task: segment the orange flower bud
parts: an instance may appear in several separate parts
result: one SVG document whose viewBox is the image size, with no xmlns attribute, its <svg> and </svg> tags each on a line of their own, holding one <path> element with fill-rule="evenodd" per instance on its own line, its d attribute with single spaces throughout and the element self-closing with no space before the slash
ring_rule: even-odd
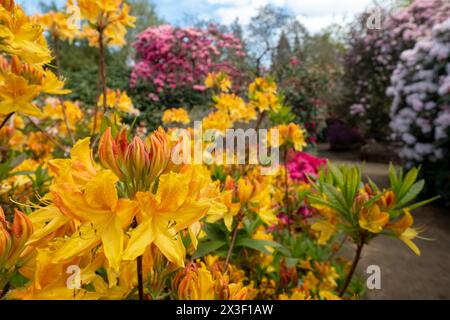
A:
<svg viewBox="0 0 450 320">
<path fill-rule="evenodd" d="M 254 188 L 254 187 L 250 181 L 248 180 L 243 179 L 239 179 L 238 184 L 238 195 L 241 202 L 241 203 L 245 203 L 249 201 L 253 194 Z"/>
<path fill-rule="evenodd" d="M 107 128 L 101 139 L 99 143 L 99 157 L 101 162 L 104 167 L 109 169 L 113 171 L 117 175 L 119 179 L 124 180 L 124 174 L 120 167 L 118 162 L 119 154 L 119 148 L 117 144 L 113 139 L 110 128 Z"/>
<path fill-rule="evenodd" d="M 116 142 L 118 149 L 119 155 L 121 158 L 121 160 L 123 160 L 128 146 L 129 145 L 128 140 L 127 130 L 126 128 L 122 128 L 122 130 L 121 130 L 116 138 Z"/>
<path fill-rule="evenodd" d="M 10 233 L 12 245 L 10 249 L 10 254 L 6 261 L 5 268 L 9 268 L 18 263 L 22 253 L 25 249 L 25 245 L 28 240 L 31 236 L 33 232 L 33 227 L 31 221 L 28 216 L 21 212 L 15 209 L 15 214 L 14 219 Z"/>
<path fill-rule="evenodd" d="M 149 176 L 150 180 L 156 179 L 161 173 L 165 170 L 169 163 L 171 155 L 171 150 L 169 146 L 170 142 L 167 135 L 163 129 L 160 128 L 147 138 L 146 144 L 149 151 L 149 157 L 151 162 L 150 167 Z"/>
<path fill-rule="evenodd" d="M 231 176 L 228 175 L 226 178 L 224 186 L 225 190 L 231 190 L 231 191 L 235 190 L 236 184 L 234 180 Z"/>
<path fill-rule="evenodd" d="M 191 263 L 191 264 L 187 265 L 185 269 L 181 271 L 174 277 L 172 282 L 172 286 L 175 292 L 177 292 L 177 298 L 180 300 L 193 300 L 198 295 L 197 291 L 196 282 L 198 281 L 198 277 L 196 268 L 195 264 Z"/>
<path fill-rule="evenodd" d="M 140 137 L 134 137 L 131 143 L 128 142 L 127 132 L 125 128 L 121 130 L 114 140 L 109 127 L 102 137 L 99 146 L 99 155 L 102 165 L 111 170 L 125 183 L 132 183 L 128 189 L 133 193 L 140 191 L 148 191 L 151 186 L 158 176 L 162 174 L 169 164 L 171 155 L 171 146 L 167 135 L 163 129 L 156 130 L 144 143 Z"/>
<path fill-rule="evenodd" d="M 11 70 L 13 73 L 17 75 L 21 75 L 23 70 L 22 63 L 18 57 L 16 56 L 12 56 L 11 65 Z"/>
<path fill-rule="evenodd" d="M 395 205 L 396 200 L 394 192 L 390 191 L 388 191 L 383 194 L 383 196 L 379 199 L 378 203 L 381 208 L 383 211 L 387 211 L 393 208 Z"/>
<path fill-rule="evenodd" d="M 0 223 L 0 269 L 2 269 L 5 262 L 10 254 L 10 252 L 12 244 L 11 237 L 10 235 L 2 223 Z"/>
<path fill-rule="evenodd" d="M 125 166 L 127 169 L 129 176 L 135 179 L 139 179 L 139 181 L 146 178 L 146 171 L 148 170 L 150 163 L 149 156 L 146 150 L 146 148 L 142 140 L 138 137 L 134 137 L 133 141 L 128 147 L 125 156 Z"/>
</svg>

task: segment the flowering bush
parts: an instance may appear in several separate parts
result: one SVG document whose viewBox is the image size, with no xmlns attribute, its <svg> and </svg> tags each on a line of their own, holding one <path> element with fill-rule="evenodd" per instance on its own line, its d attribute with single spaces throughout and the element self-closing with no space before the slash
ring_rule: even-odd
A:
<svg viewBox="0 0 450 320">
<path fill-rule="evenodd" d="M 418 40 L 430 34 L 432 27 L 450 17 L 450 2 L 443 0 L 415 0 L 410 5 L 391 12 L 380 9 L 383 17 L 381 28 L 368 28 L 368 20 L 372 12 L 363 14 L 360 19 L 353 27 L 349 41 L 350 49 L 347 55 L 345 63 L 346 72 L 345 83 L 348 89 L 346 100 L 346 109 L 347 115 L 357 116 L 357 124 L 365 130 L 368 137 L 380 140 L 385 140 L 389 133 L 389 110 L 391 101 L 385 93 L 390 84 L 390 77 L 400 60 L 400 56 L 405 50 L 412 49 Z"/>
<path fill-rule="evenodd" d="M 432 35 L 417 42 L 414 48 L 403 52 L 401 56 L 401 61 L 392 76 L 392 85 L 387 92 L 393 97 L 393 103 L 391 109 L 391 127 L 394 137 L 402 145 L 399 155 L 411 165 L 418 164 L 424 164 L 435 172 L 430 179 L 435 181 L 441 192 L 447 197 L 450 189 L 447 180 L 448 171 L 442 175 L 445 170 L 449 170 L 446 157 L 449 151 L 450 105 L 450 18 L 441 24 L 434 26 Z"/>
<path fill-rule="evenodd" d="M 222 34 L 213 24 L 206 30 L 194 28 L 175 28 L 169 25 L 164 25 L 159 27 L 149 28 L 139 35 L 134 45 L 136 50 L 137 58 L 131 77 L 131 83 L 134 87 L 139 80 L 151 81 L 158 94 L 164 90 L 173 90 L 179 87 L 186 87 L 201 91 L 205 89 L 203 84 L 208 73 L 222 70 L 235 77 L 238 72 L 226 58 L 232 55 L 243 56 L 242 46 L 240 40 L 229 34 Z"/>
</svg>

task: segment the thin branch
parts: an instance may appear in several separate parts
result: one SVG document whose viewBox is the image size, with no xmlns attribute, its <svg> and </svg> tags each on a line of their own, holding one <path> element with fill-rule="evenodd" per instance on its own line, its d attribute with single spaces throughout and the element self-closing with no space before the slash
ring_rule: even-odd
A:
<svg viewBox="0 0 450 320">
<path fill-rule="evenodd" d="M 26 118 L 50 141 L 63 152 L 66 153 L 65 147 L 61 144 L 47 132 L 32 119 L 29 117 Z"/>
<path fill-rule="evenodd" d="M 243 217 L 243 213 L 241 210 L 237 217 L 235 226 L 234 227 L 232 233 L 232 238 L 230 246 L 228 250 L 226 258 L 223 269 L 223 273 L 226 273 L 228 269 L 232 253 L 234 249 L 237 237 L 238 229 L 240 223 Z"/>
<path fill-rule="evenodd" d="M 56 34 L 53 37 L 54 42 L 55 58 L 55 63 L 56 73 L 59 79 L 60 75 L 60 55 L 59 38 Z M 66 107 L 62 98 L 63 97 L 59 97 L 59 103 L 61 104 L 62 114 L 63 112 L 63 117 L 69 136 L 72 142 L 72 144 L 75 144 L 75 139 L 69 124 L 66 109 Z"/>
<path fill-rule="evenodd" d="M 364 246 L 364 242 L 360 240 L 360 242 L 357 246 L 357 250 L 350 270 L 341 289 L 339 293 L 339 297 L 343 297 L 350 283 L 355 271 L 360 259 L 362 250 Z"/>
<path fill-rule="evenodd" d="M 0 130 L 2 129 L 14 114 L 16 112 L 12 112 L 8 114 L 7 114 L 5 118 L 0 125 Z"/>
</svg>

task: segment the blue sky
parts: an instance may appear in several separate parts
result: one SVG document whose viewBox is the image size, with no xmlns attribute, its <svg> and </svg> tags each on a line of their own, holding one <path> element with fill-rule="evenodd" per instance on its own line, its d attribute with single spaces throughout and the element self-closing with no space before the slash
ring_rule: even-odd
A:
<svg viewBox="0 0 450 320">
<path fill-rule="evenodd" d="M 222 23 L 227 24 L 231 23 L 235 18 L 239 18 L 242 24 L 246 24 L 255 13 L 259 7 L 263 6 L 269 3 L 274 5 L 283 7 L 291 10 L 304 25 L 312 32 L 316 32 L 333 23 L 342 23 L 351 20 L 354 15 L 362 11 L 373 2 L 370 0 L 152 0 L 156 4 L 156 8 L 159 15 L 169 22 L 175 24 L 184 24 L 187 16 L 210 19 L 214 19 Z M 18 0 L 30 13 L 34 13 L 38 11 L 38 0 Z M 55 0 L 59 4 L 64 4 L 66 0 Z M 51 2 L 51 0 L 43 0 L 43 2 Z"/>
</svg>

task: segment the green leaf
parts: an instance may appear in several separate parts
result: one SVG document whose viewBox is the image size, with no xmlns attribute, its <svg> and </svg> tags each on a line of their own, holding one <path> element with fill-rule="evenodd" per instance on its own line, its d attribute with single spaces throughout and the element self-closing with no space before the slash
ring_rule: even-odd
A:
<svg viewBox="0 0 450 320">
<path fill-rule="evenodd" d="M 277 248 L 281 247 L 281 244 L 277 243 L 278 242 L 263 240 L 259 240 L 248 238 L 241 238 L 236 241 L 236 247 L 245 247 L 253 249 L 267 254 L 271 254 L 272 252 L 265 247 L 270 247 Z"/>
<path fill-rule="evenodd" d="M 422 201 L 413 205 L 409 206 L 408 209 L 412 211 L 416 209 L 426 205 L 439 199 L 441 197 L 439 196 L 426 200 Z"/>
<path fill-rule="evenodd" d="M 399 208 L 407 204 L 415 199 L 422 191 L 425 185 L 425 181 L 424 180 L 420 180 L 414 184 L 398 202 L 396 208 Z"/>
<path fill-rule="evenodd" d="M 346 202 L 342 195 L 336 188 L 331 185 L 327 184 L 324 184 L 324 190 L 323 190 L 325 194 L 333 205 L 339 208 L 340 208 L 339 211 L 345 214 L 347 213 L 348 209 Z"/>
<path fill-rule="evenodd" d="M 327 201 L 319 197 L 311 195 L 308 196 L 309 201 L 313 204 L 319 204 L 327 207 L 334 210 L 334 211 L 339 212 L 345 215 L 347 213 L 341 209 L 340 207 L 334 205 L 334 204 Z"/>
<path fill-rule="evenodd" d="M 391 186 L 395 193 L 398 194 L 398 179 L 396 170 L 392 162 L 391 162 L 389 166 L 389 178 Z"/>
<path fill-rule="evenodd" d="M 208 239 L 216 241 L 223 241 L 225 242 L 227 238 L 227 236 L 223 231 L 218 224 L 205 224 L 204 226 L 204 230 L 208 237 Z"/>
<path fill-rule="evenodd" d="M 348 173 L 346 175 L 346 196 L 347 208 L 349 208 L 353 205 L 355 197 L 359 190 L 359 188 L 361 181 L 360 171 L 358 167 L 354 167 L 349 169 Z"/>
<path fill-rule="evenodd" d="M 416 168 L 412 168 L 407 174 L 401 185 L 400 189 L 397 195 L 398 199 L 398 201 L 402 201 L 401 200 L 410 189 L 412 187 L 416 180 L 419 172 Z"/>
<path fill-rule="evenodd" d="M 344 178 L 342 172 L 337 167 L 330 163 L 329 166 L 330 173 L 331 173 L 335 180 L 336 184 L 340 187 L 342 187 L 344 184 Z"/>
<path fill-rule="evenodd" d="M 379 192 L 379 188 L 378 187 L 373 181 L 370 177 L 367 177 L 367 179 L 369 182 L 369 184 L 373 191 L 377 193 Z"/>
<path fill-rule="evenodd" d="M 384 195 L 381 193 L 375 196 L 365 203 L 364 202 L 364 207 L 367 208 L 369 207 L 381 198 Z"/>
<path fill-rule="evenodd" d="M 227 242 L 214 240 L 215 241 L 200 242 L 196 251 L 193 256 L 193 259 L 197 259 L 216 251 L 217 250 L 223 247 L 226 243 Z"/>
</svg>

